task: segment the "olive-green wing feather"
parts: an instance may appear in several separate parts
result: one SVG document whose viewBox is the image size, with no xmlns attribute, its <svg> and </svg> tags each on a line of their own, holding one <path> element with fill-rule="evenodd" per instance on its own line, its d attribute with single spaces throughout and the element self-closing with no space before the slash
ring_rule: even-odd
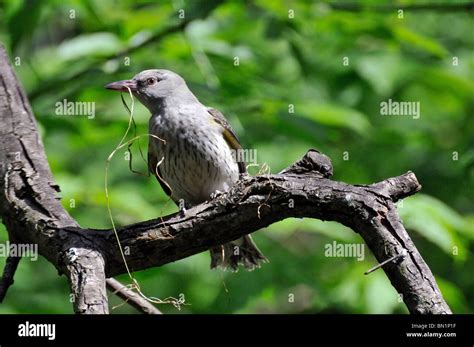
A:
<svg viewBox="0 0 474 347">
<path fill-rule="evenodd" d="M 162 188 L 165 193 L 169 196 L 171 196 L 171 190 L 169 186 L 162 178 L 162 177 L 159 166 L 158 167 L 158 162 L 157 158 L 152 150 L 151 141 L 150 142 L 148 148 L 148 163 L 149 171 L 156 177 Z"/>
<path fill-rule="evenodd" d="M 231 149 L 238 151 L 236 154 L 237 163 L 239 168 L 239 173 L 246 173 L 246 167 L 242 152 L 238 150 L 242 150 L 242 147 L 238 138 L 229 123 L 224 116 L 219 110 L 212 108 L 208 108 L 209 114 L 213 117 L 214 121 L 220 125 L 224 128 L 224 138 L 228 144 Z"/>
</svg>

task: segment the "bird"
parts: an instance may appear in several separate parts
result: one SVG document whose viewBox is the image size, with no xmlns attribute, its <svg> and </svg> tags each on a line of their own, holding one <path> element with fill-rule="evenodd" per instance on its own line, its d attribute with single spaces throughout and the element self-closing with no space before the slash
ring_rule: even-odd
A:
<svg viewBox="0 0 474 347">
<path fill-rule="evenodd" d="M 185 213 L 186 209 L 210 200 L 221 193 L 226 192 L 238 181 L 241 174 L 246 174 L 246 166 L 241 155 L 235 155 L 242 147 L 238 137 L 222 113 L 216 109 L 203 105 L 188 87 L 184 78 L 172 71 L 163 69 L 152 69 L 139 72 L 132 79 L 113 82 L 106 85 L 106 89 L 124 92 L 130 91 L 151 113 L 149 121 L 149 134 L 155 135 L 150 137 L 148 149 L 148 169 L 156 178 L 164 191 L 180 208 L 180 213 Z M 241 238 L 210 249 L 211 257 L 210 269 L 219 268 L 225 270 L 238 271 L 240 265 L 250 271 L 261 266 L 261 263 L 268 261 L 255 244 L 250 235 L 246 235 Z"/>
</svg>

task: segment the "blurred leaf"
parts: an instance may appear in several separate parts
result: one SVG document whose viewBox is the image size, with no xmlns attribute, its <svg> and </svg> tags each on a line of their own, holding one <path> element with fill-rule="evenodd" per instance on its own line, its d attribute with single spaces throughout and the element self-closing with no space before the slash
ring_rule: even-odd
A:
<svg viewBox="0 0 474 347">
<path fill-rule="evenodd" d="M 35 30 L 41 17 L 42 8 L 47 5 L 46 1 L 23 0 L 9 3 L 12 5 L 7 17 L 7 23 L 9 32 L 11 36 L 11 49 L 14 51 L 21 41 L 32 37 Z"/>
<path fill-rule="evenodd" d="M 467 256 L 467 252 L 466 243 L 462 241 L 461 234 L 463 234 L 471 239 L 474 239 L 474 230 L 468 226 L 462 217 L 442 202 L 432 197 L 422 194 L 421 193 L 404 200 L 403 207 L 398 209 L 406 227 L 410 229 L 414 230 L 435 244 L 445 252 L 457 259 L 465 260 Z M 454 246 L 458 251 L 458 256 L 453 255 Z"/>
<path fill-rule="evenodd" d="M 64 60 L 79 59 L 85 56 L 106 56 L 119 50 L 122 46 L 117 36 L 111 33 L 101 32 L 103 33 L 84 34 L 62 43 L 58 46 L 57 51 L 59 58 Z"/>
<path fill-rule="evenodd" d="M 379 271 L 373 273 L 367 277 L 367 282 L 365 285 L 365 297 L 366 305 L 370 314 L 384 314 L 391 313 L 398 306 L 404 306 L 403 302 L 398 301 L 399 296 L 395 289 L 390 286 L 390 282 L 384 273 Z"/>
<path fill-rule="evenodd" d="M 296 106 L 295 113 L 302 116 L 324 125 L 337 127 L 348 128 L 356 132 L 362 136 L 368 136 L 371 126 L 366 115 L 358 111 L 333 104 L 305 103 Z"/>
<path fill-rule="evenodd" d="M 445 58 L 449 53 L 443 46 L 434 40 L 410 30 L 403 26 L 399 25 L 391 26 L 391 28 L 396 38 L 400 41 L 423 51 L 439 58 Z"/>
<path fill-rule="evenodd" d="M 336 222 L 324 221 L 306 218 L 299 219 L 295 218 L 289 218 L 271 225 L 266 228 L 269 231 L 276 234 L 291 234 L 298 231 L 313 232 L 326 236 L 331 239 L 335 239 L 344 242 L 354 242 L 357 238 L 355 233 L 350 229 Z"/>
<path fill-rule="evenodd" d="M 362 78 L 366 80 L 373 89 L 375 93 L 384 97 L 393 94 L 394 90 L 404 81 L 412 75 L 412 65 L 395 52 L 391 53 L 387 52 L 385 53 L 380 53 L 363 56 L 356 63 L 356 70 Z"/>
<path fill-rule="evenodd" d="M 423 83 L 434 87 L 444 92 L 448 90 L 453 93 L 467 97 L 474 95 L 474 83 L 473 79 L 468 76 L 460 76 L 448 71 L 435 67 L 422 67 L 419 72 L 419 76 L 423 78 Z"/>
<path fill-rule="evenodd" d="M 466 309 L 468 305 L 467 306 L 466 300 L 463 294 L 459 288 L 455 284 L 438 277 L 437 276 L 436 280 L 442 294 L 454 314 L 471 313 Z"/>
</svg>

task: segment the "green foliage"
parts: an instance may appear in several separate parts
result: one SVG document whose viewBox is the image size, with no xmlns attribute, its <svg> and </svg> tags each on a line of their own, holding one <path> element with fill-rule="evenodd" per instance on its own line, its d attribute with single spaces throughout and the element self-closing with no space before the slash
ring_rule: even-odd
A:
<svg viewBox="0 0 474 347">
<path fill-rule="evenodd" d="M 355 13 L 334 10 L 326 3 L 261 0 L 253 2 L 221 1 L 164 1 L 156 2 L 67 0 L 40 1 L 12 0 L 0 5 L 0 40 L 6 45 L 12 59 L 21 58 L 15 69 L 30 98 L 56 181 L 61 185 L 63 206 L 84 226 L 109 229 L 103 186 L 105 161 L 126 129 L 128 118 L 117 94 L 102 89 L 105 83 L 130 77 L 147 68 L 166 68 L 180 73 L 203 103 L 219 108 L 231 122 L 246 149 L 257 149 L 259 164 L 267 163 L 272 172 L 277 172 L 301 157 L 309 147 L 318 149 L 332 158 L 336 179 L 356 184 L 371 183 L 412 170 L 423 186 L 423 191 L 398 205 L 405 226 L 436 277 L 446 300 L 456 312 L 474 312 L 474 227 L 474 121 L 474 36 L 472 32 L 472 12 L 406 11 L 400 20 L 396 11 L 386 13 L 366 11 Z M 363 243 L 358 235 L 336 223 L 290 218 L 256 233 L 254 238 L 271 262 L 255 272 L 223 273 L 209 270 L 209 255 L 205 253 L 136 275 L 145 294 L 162 298 L 184 294 L 188 303 L 181 312 L 290 312 L 390 313 L 407 311 L 382 270 L 365 277 L 363 273 L 377 262 L 366 248 L 365 259 L 325 257 L 327 243 Z M 50 312 L 55 313 L 72 312 L 66 281 L 44 259 L 34 262 L 24 259 L 0 313 Z M 175 212 L 154 179 L 130 173 L 123 150 L 115 155 L 110 170 L 109 184 L 115 221 L 121 225 Z M 380 102 L 391 100 L 421 102 L 421 117 L 380 116 Z M 96 117 L 55 115 L 56 101 L 95 101 Z M 148 112 L 137 103 L 135 117 L 139 134 L 147 133 Z M 182 8 L 189 26 L 153 40 L 156 35 L 183 22 L 177 17 Z M 146 172 L 136 144 L 133 148 L 133 169 Z M 135 312 L 132 308 L 122 305 L 113 312 Z M 173 306 L 161 306 L 163 312 L 178 312 Z M 1 242 L 6 241 L 6 232 L 1 228 Z M 120 304 L 120 299 L 112 298 L 112 305 Z M 289 18 L 289 9 L 294 9 L 294 18 Z"/>
</svg>

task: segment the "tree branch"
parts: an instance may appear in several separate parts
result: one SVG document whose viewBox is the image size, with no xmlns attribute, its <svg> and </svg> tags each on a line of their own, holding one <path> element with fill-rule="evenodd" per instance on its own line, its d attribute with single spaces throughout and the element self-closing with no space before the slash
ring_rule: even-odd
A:
<svg viewBox="0 0 474 347">
<path fill-rule="evenodd" d="M 50 228 L 78 227 L 78 225 L 63 208 L 57 196 L 59 187 L 55 184 L 46 159 L 42 142 L 38 135 L 36 124 L 27 98 L 16 77 L 7 57 L 4 47 L 0 45 L 0 139 L 1 143 L 0 158 L 0 213 L 9 233 L 10 239 L 18 243 L 37 244 L 40 254 L 54 264 L 61 273 L 65 273 L 69 279 L 75 310 L 79 313 L 104 313 L 108 311 L 105 286 L 104 265 L 101 255 L 92 244 L 79 243 L 80 239 L 54 231 L 55 238 L 41 237 L 49 233 Z M 62 250 L 63 257 L 58 257 Z"/>
<path fill-rule="evenodd" d="M 107 288 L 139 311 L 148 314 L 161 314 L 163 313 L 159 310 L 149 302 L 143 298 L 136 292 L 130 289 L 122 284 L 118 281 L 112 278 L 106 280 Z"/>
<path fill-rule="evenodd" d="M 3 275 L 0 279 L 0 303 L 3 302 L 9 287 L 14 283 L 13 277 L 16 271 L 21 258 L 20 256 L 8 256 L 6 260 L 5 266 L 4 268 Z"/>
<path fill-rule="evenodd" d="M 382 267 L 411 313 L 450 313 L 431 272 L 414 245 L 398 217 L 394 201 L 416 193 L 421 187 L 412 172 L 371 185 L 352 185 L 330 180 L 332 165 L 328 157 L 312 149 L 301 160 L 276 175 L 243 176 L 230 191 L 187 211 L 185 218 L 176 214 L 163 218 L 130 225 L 119 229 L 119 235 L 129 267 L 135 271 L 163 265 L 209 249 L 289 217 L 306 217 L 340 222 L 360 234 L 379 262 L 406 252 L 407 256 Z M 18 242 L 38 244 L 39 252 L 69 278 L 76 313 L 108 313 L 105 291 L 105 279 L 125 272 L 124 265 L 112 230 L 82 229 L 62 207 L 56 194 L 59 189 L 54 183 L 27 99 L 7 61 L 6 53 L 0 47 L 0 140 L 2 144 L 0 154 L 0 204 L 0 211 L 11 238 Z"/>
</svg>

